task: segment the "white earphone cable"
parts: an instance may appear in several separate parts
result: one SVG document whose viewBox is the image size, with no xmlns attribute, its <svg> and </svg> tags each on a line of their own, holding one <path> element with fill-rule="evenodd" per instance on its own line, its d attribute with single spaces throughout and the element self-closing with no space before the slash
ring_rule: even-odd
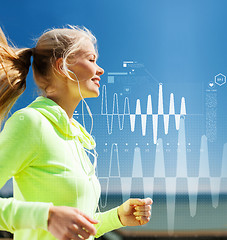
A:
<svg viewBox="0 0 227 240">
<path fill-rule="evenodd" d="M 93 119 L 91 111 L 88 105 L 83 97 L 81 93 L 79 81 L 75 73 L 67 68 L 67 72 L 68 71 L 74 75 L 78 84 L 78 89 L 83 102 L 85 103 L 86 107 L 90 117 L 91 117 L 91 124 L 90 135 L 91 135 L 93 128 Z M 85 128 L 84 114 L 83 105 L 83 104 L 82 102 L 82 110 L 83 124 Z M 75 81 L 74 79 L 70 78 L 71 80 Z"/>
<path fill-rule="evenodd" d="M 68 71 L 74 75 L 78 84 L 78 89 L 83 102 L 84 102 L 85 104 L 90 117 L 91 117 L 91 124 L 90 135 L 91 135 L 93 128 L 93 119 L 91 111 L 88 105 L 84 99 L 81 93 L 79 81 L 75 73 L 67 68 L 67 72 Z M 85 148 L 83 146 L 83 149 L 94 157 L 94 162 L 92 168 L 92 169 L 88 174 L 88 176 L 93 177 L 94 174 L 95 176 L 95 171 L 97 164 L 97 159 L 98 155 L 94 147 L 94 150 L 93 148 L 94 153 L 93 153 Z M 97 195 L 93 181 L 94 180 L 91 180 L 92 184 L 96 199 L 98 211 L 100 216 L 101 222 L 102 224 L 103 222 L 103 220 L 101 212 L 99 206 L 99 197 Z M 82 112 L 83 124 L 86 129 L 85 125 L 84 116 L 83 103 L 82 104 Z M 75 81 L 75 80 L 70 77 L 71 80 Z M 99 227 L 97 230 L 101 227 L 101 223 Z"/>
</svg>

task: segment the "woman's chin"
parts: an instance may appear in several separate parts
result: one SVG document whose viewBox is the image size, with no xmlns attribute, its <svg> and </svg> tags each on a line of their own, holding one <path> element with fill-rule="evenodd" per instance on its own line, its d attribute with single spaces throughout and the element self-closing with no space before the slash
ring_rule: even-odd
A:
<svg viewBox="0 0 227 240">
<path fill-rule="evenodd" d="M 95 98 L 99 97 L 100 93 L 99 90 L 97 91 L 95 91 L 89 94 L 85 97 L 83 98 Z"/>
<path fill-rule="evenodd" d="M 99 96 L 100 94 L 99 89 L 98 89 L 94 92 L 94 96 L 93 97 L 95 98 Z"/>
</svg>

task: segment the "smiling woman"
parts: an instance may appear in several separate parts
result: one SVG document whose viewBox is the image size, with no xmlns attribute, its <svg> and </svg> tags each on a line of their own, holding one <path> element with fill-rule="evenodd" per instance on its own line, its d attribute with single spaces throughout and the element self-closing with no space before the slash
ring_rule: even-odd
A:
<svg viewBox="0 0 227 240">
<path fill-rule="evenodd" d="M 56 71 L 54 72 L 52 77 L 55 78 L 54 85 L 50 86 L 51 92 L 48 87 L 46 90 L 47 97 L 55 101 L 60 98 L 60 100 L 66 91 L 71 97 L 70 102 L 73 102 L 72 110 L 74 111 L 79 102 L 83 98 L 99 97 L 99 86 L 100 77 L 105 71 L 97 65 L 96 60 L 96 52 L 94 46 L 91 41 L 86 40 L 88 41 L 84 41 L 79 52 L 75 54 L 65 63 L 65 60 L 62 58 L 58 58 L 55 64 Z M 73 112 L 69 112 L 70 119 L 72 118 Z"/>
<path fill-rule="evenodd" d="M 101 191 L 99 182 L 95 174 L 95 169 L 86 153 L 95 148 L 96 144 L 92 137 L 80 123 L 73 119 L 73 113 L 79 102 L 85 98 L 98 97 L 100 76 L 104 73 L 103 69 L 96 64 L 97 58 L 96 39 L 87 28 L 69 27 L 71 28 L 55 29 L 45 32 L 39 39 L 35 48 L 29 49 L 17 49 L 9 46 L 5 36 L 1 30 L 0 35 L 0 110 L 1 122 L 5 119 L 12 106 L 25 89 L 26 85 L 26 78 L 31 63 L 30 59 L 33 55 L 33 71 L 34 79 L 43 94 L 38 97 L 28 106 L 15 112 L 7 121 L 0 135 L 0 189 L 11 176 L 14 182 L 14 198 L 6 199 L 0 199 L 0 229 L 9 231 L 14 233 L 14 240 L 48 240 L 93 239 L 93 236 L 99 237 L 106 232 L 125 226 L 133 226 L 145 224 L 150 220 L 151 199 L 130 199 L 121 205 L 106 212 L 96 212 Z M 96 152 L 92 155 L 97 158 Z"/>
</svg>

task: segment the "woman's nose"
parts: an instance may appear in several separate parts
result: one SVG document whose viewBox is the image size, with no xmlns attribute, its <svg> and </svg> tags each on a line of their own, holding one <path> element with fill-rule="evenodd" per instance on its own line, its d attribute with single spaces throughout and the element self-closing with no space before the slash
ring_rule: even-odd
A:
<svg viewBox="0 0 227 240">
<path fill-rule="evenodd" d="M 97 72 L 97 76 L 98 74 L 99 76 L 104 74 L 104 69 L 98 66 Z"/>
</svg>

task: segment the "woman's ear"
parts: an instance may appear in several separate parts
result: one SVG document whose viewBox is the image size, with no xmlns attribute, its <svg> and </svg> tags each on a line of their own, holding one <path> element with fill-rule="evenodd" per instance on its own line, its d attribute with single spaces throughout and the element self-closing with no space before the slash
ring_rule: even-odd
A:
<svg viewBox="0 0 227 240">
<path fill-rule="evenodd" d="M 55 63 L 55 70 L 61 75 L 65 77 L 66 77 L 65 73 L 63 69 L 63 58 L 58 58 Z"/>
</svg>

